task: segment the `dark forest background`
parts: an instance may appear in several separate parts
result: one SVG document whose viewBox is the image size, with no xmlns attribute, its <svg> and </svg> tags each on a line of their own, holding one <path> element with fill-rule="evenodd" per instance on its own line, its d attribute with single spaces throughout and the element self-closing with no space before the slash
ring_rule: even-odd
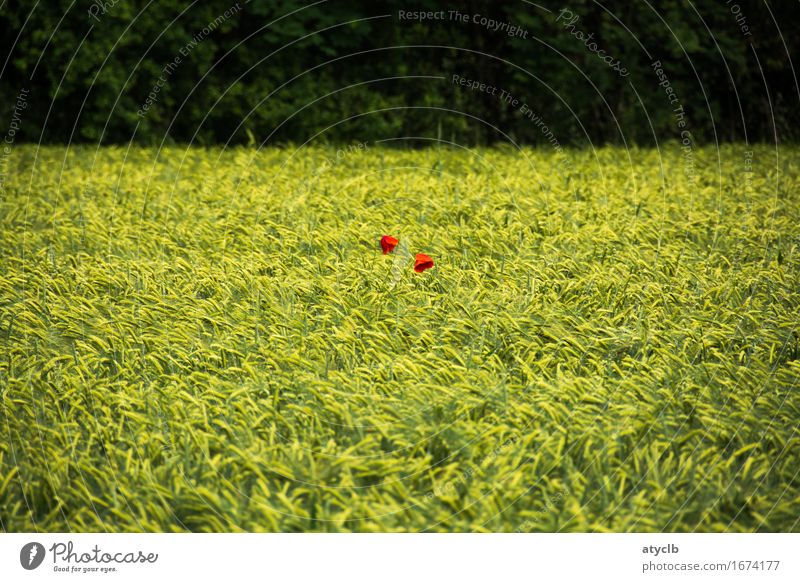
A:
<svg viewBox="0 0 800 582">
<path fill-rule="evenodd" d="M 681 106 L 693 141 L 796 141 L 798 134 L 798 83 L 789 58 L 798 60 L 800 3 L 711 0 L 525 2 L 341 1 L 239 0 L 240 10 L 209 28 L 236 0 L 91 2 L 84 0 L 0 1 L 0 27 L 5 61 L 0 79 L 0 121 L 4 129 L 16 118 L 15 142 L 168 143 L 302 143 L 306 141 L 349 142 L 408 136 L 439 138 L 470 144 L 488 144 L 508 138 L 533 144 L 555 139 L 562 144 L 641 143 L 681 138 L 673 108 L 650 63 L 659 59 Z M 398 10 L 459 11 L 470 16 L 476 14 L 521 27 L 528 38 L 513 37 L 472 22 L 399 20 Z M 555 20 L 562 7 L 579 16 L 575 29 L 594 34 L 595 42 L 631 72 L 623 78 Z M 495 95 L 471 91 L 451 82 L 455 73 L 507 91 L 536 114 L 539 124 Z M 146 113 L 139 113 L 161 74 L 166 79 Z M 198 34 L 201 40 L 164 76 L 165 69 Z"/>
</svg>

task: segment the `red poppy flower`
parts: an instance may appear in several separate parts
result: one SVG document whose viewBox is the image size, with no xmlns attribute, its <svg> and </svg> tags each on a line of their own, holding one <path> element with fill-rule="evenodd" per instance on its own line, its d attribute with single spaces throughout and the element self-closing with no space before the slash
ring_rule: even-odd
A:
<svg viewBox="0 0 800 582">
<path fill-rule="evenodd" d="M 415 272 L 420 273 L 426 270 L 434 267 L 434 261 L 430 257 L 425 254 L 417 254 L 414 269 Z"/>
<path fill-rule="evenodd" d="M 389 253 L 393 251 L 399 242 L 398 239 L 388 235 L 385 235 L 381 238 L 380 243 L 384 255 Z"/>
</svg>

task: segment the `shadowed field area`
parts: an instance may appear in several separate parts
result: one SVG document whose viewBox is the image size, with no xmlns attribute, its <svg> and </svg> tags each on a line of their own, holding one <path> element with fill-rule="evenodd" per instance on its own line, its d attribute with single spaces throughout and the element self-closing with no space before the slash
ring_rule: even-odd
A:
<svg viewBox="0 0 800 582">
<path fill-rule="evenodd" d="M 654 150 L 607 148 L 594 151 L 433 148 L 407 151 L 363 144 L 343 149 L 270 149 L 16 148 L 10 156 L 0 203 L 0 524 L 5 531 L 800 531 L 800 390 L 800 157 L 796 148 L 753 147 L 752 165 L 743 145 L 682 151 L 677 143 Z M 415 274 L 413 253 L 429 254 L 435 268 Z M 396 252 L 383 256 L 378 242 L 383 234 L 401 240 Z"/>
</svg>

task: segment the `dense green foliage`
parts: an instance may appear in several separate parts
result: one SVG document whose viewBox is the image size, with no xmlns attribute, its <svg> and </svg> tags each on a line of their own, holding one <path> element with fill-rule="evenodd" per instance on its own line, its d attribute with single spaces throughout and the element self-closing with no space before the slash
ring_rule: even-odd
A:
<svg viewBox="0 0 800 582">
<path fill-rule="evenodd" d="M 800 17 L 799 3 L 713 0 L 634 2 L 605 6 L 591 0 L 574 0 L 569 3 L 391 1 L 306 3 L 295 0 L 222 0 L 184 1 L 106 0 L 100 12 L 100 0 L 52 0 L 35 3 L 9 0 L 0 8 L 3 54 L 8 55 L 0 86 L 0 114 L 10 120 L 19 91 L 30 91 L 17 141 L 160 142 L 239 143 L 373 140 L 411 135 L 477 144 L 513 139 L 525 143 L 545 143 L 542 129 L 496 95 L 470 91 L 452 82 L 455 73 L 511 93 L 540 117 L 560 144 L 638 143 L 651 145 L 689 130 L 693 142 L 796 140 L 800 91 L 790 58 L 799 54 L 800 40 L 791 27 Z M 399 11 L 460 11 L 470 19 L 421 22 L 399 18 Z M 524 39 L 472 21 L 477 14 L 524 30 Z M 671 102 L 651 64 L 659 59 L 678 102 Z M 556 19 L 562 6 L 580 17 L 571 29 Z M 598 50 L 622 64 L 630 75 L 623 77 L 598 57 Z M 673 109 L 683 105 L 689 123 L 678 128 Z M 158 85 L 157 95 L 144 116 L 137 113 Z M 585 34 L 598 42 L 594 49 L 579 39 Z M 217 20 L 225 11 L 238 6 L 230 17 Z M 163 73 L 178 57 L 181 63 Z"/>
<path fill-rule="evenodd" d="M 331 150 L 249 149 L 45 148 L 19 146 L 11 153 L 9 179 L 0 202 L 0 525 L 4 530 L 217 531 L 553 531 L 750 531 L 800 531 L 800 434 L 800 345 L 797 331 L 800 306 L 800 156 L 786 148 L 777 162 L 769 148 L 758 147 L 746 174 L 739 146 L 696 150 L 692 174 L 680 148 L 566 152 L 431 148 L 415 151 L 354 148 L 338 156 Z M 414 274 L 407 253 L 426 252 L 437 262 L 433 270 Z M 381 255 L 377 240 L 386 233 L 402 239 L 394 255 Z"/>
</svg>

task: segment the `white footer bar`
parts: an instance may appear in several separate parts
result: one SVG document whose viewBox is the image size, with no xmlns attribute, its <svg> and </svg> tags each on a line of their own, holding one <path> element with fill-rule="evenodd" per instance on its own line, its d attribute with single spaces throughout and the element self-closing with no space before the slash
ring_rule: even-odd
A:
<svg viewBox="0 0 800 582">
<path fill-rule="evenodd" d="M 685 580 L 800 581 L 800 534 L 0 534 L 0 580 L 106 580 L 110 581 L 145 580 L 322 580 L 329 582 L 440 580 Z"/>
</svg>

